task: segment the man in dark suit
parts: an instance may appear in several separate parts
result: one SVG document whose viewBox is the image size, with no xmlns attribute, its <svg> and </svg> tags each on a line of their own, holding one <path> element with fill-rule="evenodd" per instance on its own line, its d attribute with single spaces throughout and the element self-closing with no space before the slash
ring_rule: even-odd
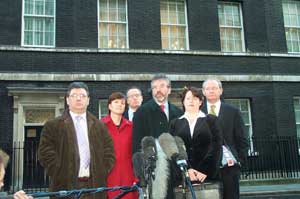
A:
<svg viewBox="0 0 300 199">
<path fill-rule="evenodd" d="M 246 161 L 248 148 L 248 136 L 244 128 L 244 124 L 239 110 L 231 105 L 221 102 L 220 98 L 223 92 L 222 85 L 220 81 L 216 79 L 209 79 L 203 82 L 202 89 L 203 93 L 206 98 L 206 102 L 202 108 L 203 112 L 212 114 L 217 116 L 220 124 L 223 137 L 223 157 L 228 166 L 223 167 L 220 172 L 223 185 L 223 199 L 238 199 L 240 194 L 239 191 L 239 187 L 240 165 Z M 228 158 L 226 150 L 230 150 L 234 157 L 236 161 L 232 158 Z"/>
<path fill-rule="evenodd" d="M 164 75 L 157 75 L 153 77 L 151 82 L 152 96 L 153 98 L 139 107 L 133 119 L 133 153 L 141 149 L 141 141 L 143 137 L 148 136 L 152 136 L 157 139 L 161 134 L 169 131 L 169 123 L 171 120 L 180 116 L 184 113 L 181 110 L 172 104 L 168 101 L 168 96 L 171 91 L 171 83 L 169 79 Z M 171 171 L 170 176 L 166 171 L 168 167 L 168 163 L 164 164 L 160 164 L 156 166 L 156 171 L 161 170 L 161 175 L 155 175 L 155 180 L 152 185 L 156 187 L 152 189 L 153 198 L 161 198 L 174 199 L 175 197 L 173 191 L 173 177 Z M 158 148 L 158 161 L 156 162 L 160 162 L 160 158 L 162 153 Z M 165 178 L 162 176 L 165 175 Z"/>
<path fill-rule="evenodd" d="M 102 187 L 106 185 L 106 177 L 112 168 L 115 160 L 113 142 L 104 123 L 100 122 L 98 118 L 92 115 L 87 109 L 89 102 L 89 91 L 87 85 L 82 82 L 74 82 L 69 85 L 66 98 L 69 109 L 65 110 L 63 115 L 49 121 L 45 124 L 41 134 L 40 142 L 38 152 L 38 157 L 41 164 L 45 169 L 51 180 L 50 185 L 50 191 L 69 190 L 73 189 L 90 188 Z M 91 195 L 87 194 L 82 195 L 80 199 L 86 198 L 91 199 L 106 199 L 106 193 L 102 192 Z"/>
<path fill-rule="evenodd" d="M 141 90 L 137 87 L 133 86 L 128 89 L 126 93 L 127 101 L 128 108 L 125 110 L 123 116 L 127 119 L 131 121 L 133 121 L 133 117 L 138 108 L 140 107 L 143 101 L 143 98 Z"/>
<path fill-rule="evenodd" d="M 168 96 L 171 92 L 171 83 L 169 79 L 164 75 L 159 74 L 159 75 L 154 76 L 151 82 L 152 95 L 152 99 L 145 103 L 139 108 L 135 114 L 133 121 L 133 152 L 138 151 L 141 147 L 141 141 L 143 137 L 148 136 L 152 136 L 157 139 L 161 134 L 169 131 L 169 123 L 171 120 L 180 116 L 184 113 L 174 105 L 168 101 Z"/>
</svg>

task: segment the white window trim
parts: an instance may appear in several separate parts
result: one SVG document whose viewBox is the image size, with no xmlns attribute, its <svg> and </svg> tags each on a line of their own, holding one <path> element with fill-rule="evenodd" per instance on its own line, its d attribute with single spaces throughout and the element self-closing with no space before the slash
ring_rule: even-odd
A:
<svg viewBox="0 0 300 199">
<path fill-rule="evenodd" d="M 187 5 L 186 0 L 184 0 L 184 5 L 185 9 L 184 7 L 185 13 L 185 25 L 179 24 L 175 24 L 161 23 L 161 27 L 162 25 L 167 26 L 178 26 L 185 27 L 185 41 L 186 49 L 183 50 L 189 50 L 190 48 L 189 43 L 189 39 L 188 28 L 189 30 L 188 23 L 187 9 Z M 168 49 L 163 49 L 166 50 L 172 50 L 174 49 L 170 49 L 168 46 Z M 170 38 L 170 34 L 168 32 L 168 38 Z M 165 0 L 163 1 L 167 1 L 169 0 Z M 161 39 L 162 41 L 162 38 Z"/>
<path fill-rule="evenodd" d="M 298 46 L 299 50 L 299 51 L 289 51 L 288 47 L 288 43 L 287 43 L 288 41 L 285 33 L 286 44 L 288 53 L 294 54 L 298 54 L 300 53 L 300 44 L 299 43 Z M 300 31 L 300 26 L 292 26 L 286 25 L 284 22 L 284 28 L 286 33 L 286 30 L 290 28 L 293 29 Z M 283 8 L 283 4 L 288 4 L 289 9 L 290 8 L 290 4 L 292 3 L 296 3 L 298 1 L 283 1 L 282 4 L 282 10 Z M 297 36 L 299 37 L 297 38 L 298 44 L 299 42 L 300 43 L 300 39 L 298 34 Z M 283 18 L 285 17 L 284 15 L 284 11 L 283 14 Z M 300 16 L 300 13 L 298 13 L 299 14 Z"/>
<path fill-rule="evenodd" d="M 24 39 L 25 23 L 25 19 L 24 21 L 25 15 L 25 0 L 22 0 L 22 19 L 21 24 L 22 22 L 21 29 L 21 44 L 22 46 L 31 47 L 36 47 L 55 48 L 56 44 L 56 0 L 52 0 L 54 1 L 54 16 L 46 15 L 27 15 L 25 16 L 34 17 L 40 17 L 45 18 L 47 17 L 52 18 L 53 16 L 54 20 L 54 27 L 53 32 L 54 30 L 53 41 L 53 45 L 32 45 L 24 44 Z"/>
<path fill-rule="evenodd" d="M 222 28 L 230 28 L 241 29 L 241 34 L 242 48 L 242 52 L 245 52 L 246 50 L 245 43 L 244 26 L 243 19 L 242 8 L 241 3 L 235 2 L 218 2 L 221 4 L 229 4 L 233 5 L 235 4 L 239 6 L 239 13 L 241 24 L 241 26 L 229 26 L 221 25 L 219 22 L 219 29 Z M 227 52 L 222 49 L 220 50 L 223 52 Z M 220 41 L 221 39 L 221 34 L 220 36 Z M 228 51 L 231 52 L 233 51 Z M 235 50 L 234 52 L 236 52 Z"/>
<path fill-rule="evenodd" d="M 128 4 L 127 0 L 125 0 L 126 17 L 126 22 L 120 21 L 101 21 L 101 23 L 109 23 L 107 24 L 111 23 L 126 24 L 126 45 L 125 49 L 128 49 L 129 47 L 129 34 L 128 30 L 129 32 L 128 17 Z M 100 22 L 100 18 L 99 14 L 100 10 L 100 5 L 99 1 L 101 0 L 97 0 L 97 28 L 98 32 L 97 36 L 98 44 L 98 48 L 105 49 L 116 49 L 114 48 L 104 48 L 100 47 L 100 36 L 99 38 L 100 30 L 99 26 Z"/>
</svg>

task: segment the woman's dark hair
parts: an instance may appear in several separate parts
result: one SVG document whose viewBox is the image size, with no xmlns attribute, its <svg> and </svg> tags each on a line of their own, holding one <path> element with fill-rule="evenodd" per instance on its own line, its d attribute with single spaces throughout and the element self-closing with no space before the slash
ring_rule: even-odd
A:
<svg viewBox="0 0 300 199">
<path fill-rule="evenodd" d="M 194 87 L 185 87 L 182 94 L 181 95 L 181 102 L 183 107 L 183 111 L 185 111 L 184 103 L 184 99 L 185 99 L 187 93 L 190 91 L 192 92 L 193 96 L 199 98 L 200 101 L 203 101 L 204 99 L 204 97 L 202 93 L 201 89 Z M 200 110 L 201 108 L 203 104 L 203 102 L 199 108 Z"/>
<path fill-rule="evenodd" d="M 126 99 L 126 96 L 121 92 L 114 92 L 109 96 L 107 104 L 107 108 L 111 102 L 117 99 Z M 108 109 L 109 114 L 110 112 L 110 110 Z"/>
</svg>

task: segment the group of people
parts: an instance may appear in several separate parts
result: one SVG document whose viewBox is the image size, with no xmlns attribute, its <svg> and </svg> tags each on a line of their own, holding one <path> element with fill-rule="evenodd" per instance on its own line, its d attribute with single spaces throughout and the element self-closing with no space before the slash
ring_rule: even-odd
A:
<svg viewBox="0 0 300 199">
<path fill-rule="evenodd" d="M 40 163 L 50 177 L 49 191 L 101 187 L 130 186 L 139 181 L 135 176 L 133 171 L 132 154 L 140 150 L 142 139 L 146 136 L 157 138 L 163 133 L 168 132 L 174 136 L 180 136 L 184 142 L 188 156 L 188 173 L 191 181 L 200 182 L 212 180 L 221 180 L 223 187 L 223 199 L 239 199 L 239 177 L 240 167 L 247 158 L 248 138 L 244 129 L 243 121 L 239 110 L 225 103 L 220 99 L 223 91 L 221 82 L 216 79 L 209 79 L 203 82 L 202 91 L 195 87 L 185 87 L 181 99 L 183 110 L 170 103 L 168 97 L 171 92 L 171 81 L 164 75 L 159 74 L 154 76 L 151 82 L 152 99 L 142 105 L 143 98 L 141 90 L 137 87 L 133 87 L 127 90 L 126 96 L 120 92 L 114 92 L 109 96 L 107 105 L 108 109 L 108 114 L 100 120 L 87 110 L 89 103 L 89 90 L 86 84 L 82 82 L 74 82 L 70 84 L 67 91 L 66 100 L 68 106 L 63 115 L 47 122 L 42 131 L 38 153 Z M 93 194 L 83 194 L 80 199 L 90 198 L 99 199 L 112 198 L 120 194 L 122 190 L 103 192 Z M 173 186 L 169 186 L 164 198 L 174 199 Z M 137 192 L 131 192 L 121 198 L 134 199 L 138 198 Z M 168 179 L 168 184 L 172 184 L 172 179 Z M 21 196 L 26 196 L 24 192 L 20 192 Z"/>
</svg>

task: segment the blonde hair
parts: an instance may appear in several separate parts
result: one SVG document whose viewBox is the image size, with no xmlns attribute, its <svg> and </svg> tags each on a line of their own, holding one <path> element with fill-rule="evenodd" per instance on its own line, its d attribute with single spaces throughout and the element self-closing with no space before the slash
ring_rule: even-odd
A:
<svg viewBox="0 0 300 199">
<path fill-rule="evenodd" d="M 4 167 L 5 169 L 9 161 L 9 155 L 1 149 L 0 150 L 0 166 L 3 165 Z"/>
</svg>

